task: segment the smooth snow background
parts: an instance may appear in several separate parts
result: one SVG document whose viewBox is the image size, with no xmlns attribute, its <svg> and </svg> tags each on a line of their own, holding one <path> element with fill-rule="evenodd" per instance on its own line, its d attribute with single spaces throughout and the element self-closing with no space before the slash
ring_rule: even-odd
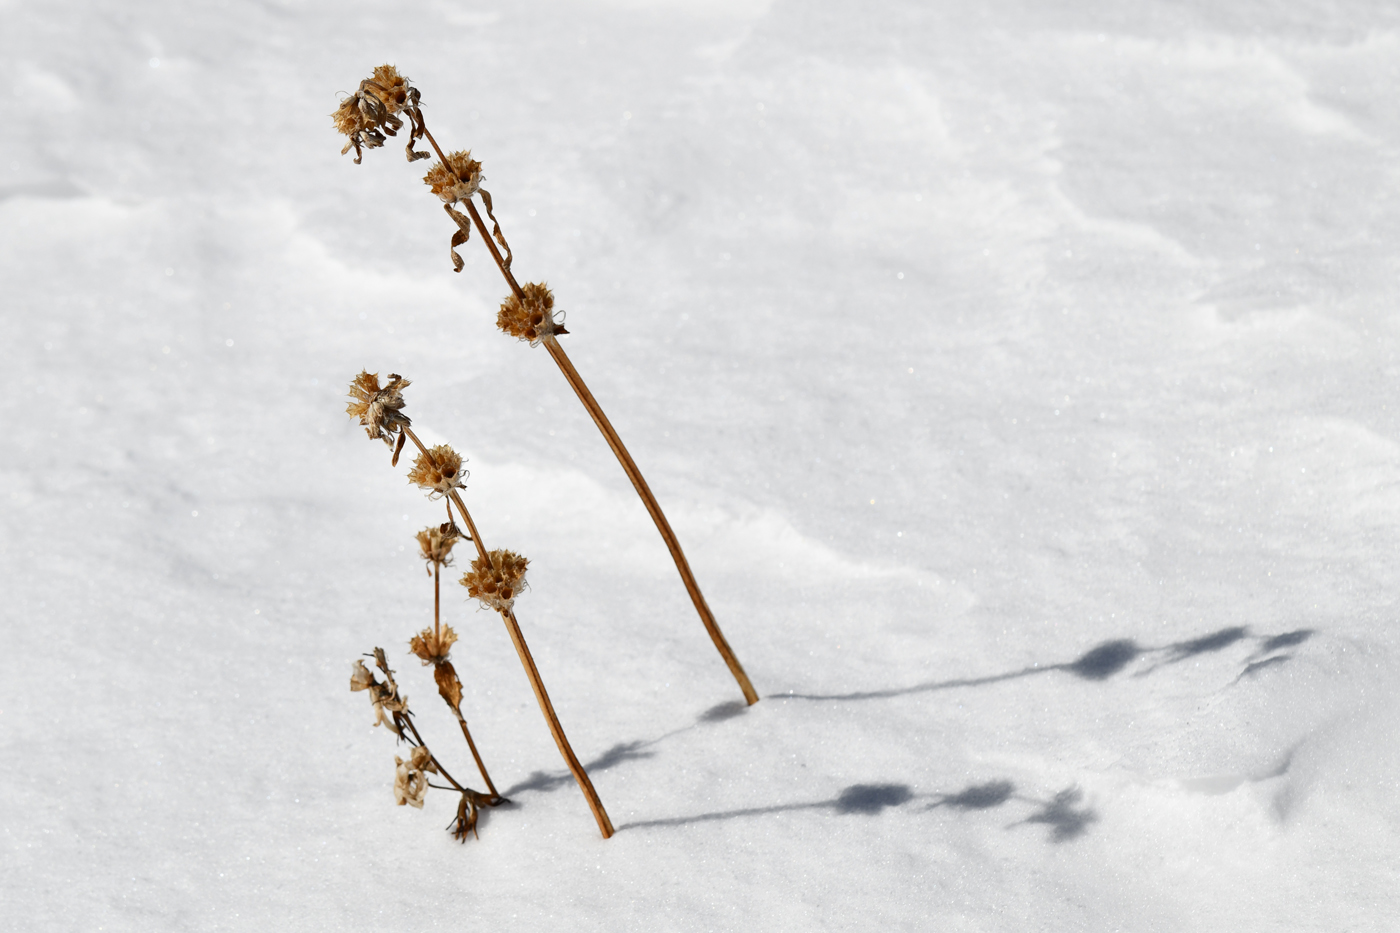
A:
<svg viewBox="0 0 1400 933">
<path fill-rule="evenodd" d="M 15 930 L 491 929 L 1386 930 L 1400 913 L 1396 595 L 1400 513 L 1396 340 L 1400 13 L 1388 3 L 448 3 L 42 3 L 0 2 L 0 47 L 10 88 L 0 149 L 1 359 L 12 387 L 2 454 L 5 687 L 0 707 L 0 911 Z M 518 612 L 565 725 L 621 832 L 605 843 L 560 762 L 498 620 L 449 597 L 469 718 L 495 778 L 517 804 L 484 818 L 480 842 L 450 840 L 451 796 L 433 792 L 424 812 L 392 806 L 393 743 L 346 687 L 351 659 L 379 644 L 391 650 L 430 742 L 467 777 L 469 757 L 404 642 L 432 610 L 412 531 L 441 517 L 343 414 L 345 385 L 359 368 L 405 373 L 414 424 L 471 457 L 470 502 L 487 543 L 531 556 L 533 585 Z M 384 60 L 414 79 L 438 139 L 481 158 L 522 278 L 549 281 L 574 333 L 565 342 L 665 505 L 713 607 L 765 700 L 745 711 L 624 475 L 548 358 L 493 331 L 504 285 L 475 241 L 461 276 L 450 273 L 447 219 L 394 145 L 352 165 L 326 115 Z"/>
</svg>

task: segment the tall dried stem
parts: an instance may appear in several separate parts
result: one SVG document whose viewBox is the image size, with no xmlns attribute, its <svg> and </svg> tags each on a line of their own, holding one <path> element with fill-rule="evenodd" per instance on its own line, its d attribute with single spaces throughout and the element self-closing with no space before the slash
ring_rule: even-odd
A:
<svg viewBox="0 0 1400 933">
<path fill-rule="evenodd" d="M 759 701 L 759 697 L 733 650 L 728 643 L 701 592 L 678 540 L 656 499 L 622 441 L 584 381 L 552 334 L 544 337 L 545 346 L 606 440 L 650 514 L 670 553 L 679 573 L 706 630 L 739 685 L 747 703 L 751 705 Z M 501 274 L 517 299 L 523 301 L 524 293 L 494 241 L 473 201 L 467 200 L 464 204 L 472 221 Z M 423 134 L 446 168 L 451 164 L 424 124 Z"/>
<path fill-rule="evenodd" d="M 545 346 L 613 451 L 653 520 L 665 543 L 704 626 L 741 689 L 748 704 L 755 704 L 759 698 L 740 662 L 725 638 L 701 592 L 678 540 L 655 497 L 616 431 L 553 334 L 543 337 Z"/>
</svg>

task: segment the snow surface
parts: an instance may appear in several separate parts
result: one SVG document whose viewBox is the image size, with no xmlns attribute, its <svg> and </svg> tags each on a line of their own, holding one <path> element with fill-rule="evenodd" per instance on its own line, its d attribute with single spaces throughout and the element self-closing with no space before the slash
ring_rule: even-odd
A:
<svg viewBox="0 0 1400 933">
<path fill-rule="evenodd" d="M 2 455 L 5 697 L 0 702 L 0 913 L 11 930 L 1395 930 L 1400 917 L 1400 635 L 1400 408 L 1392 404 L 1400 286 L 1400 6 L 1377 2 L 866 2 L 180 3 L 1 2 L 0 45 L 10 87 L 0 151 L 1 360 L 12 386 Z M 568 732 L 620 831 L 604 842 L 555 751 L 499 620 L 448 592 L 469 718 L 493 774 L 513 799 L 464 847 L 444 833 L 455 801 L 433 791 L 423 812 L 392 805 L 393 742 L 347 685 L 351 660 L 378 644 L 390 649 L 428 740 L 463 775 L 470 761 L 405 640 L 431 617 L 431 592 L 410 535 L 441 516 L 343 414 L 345 385 L 360 368 L 405 373 L 414 424 L 470 456 L 469 501 L 488 543 L 528 554 L 534 583 L 517 610 Z M 415 80 L 436 135 L 480 158 L 523 278 L 549 281 L 574 333 L 565 343 L 662 500 L 726 633 L 765 699 L 745 710 L 627 480 L 547 356 L 492 329 L 504 285 L 475 241 L 459 276 L 448 263 L 449 222 L 396 147 L 342 158 L 327 113 L 384 60 Z"/>
</svg>

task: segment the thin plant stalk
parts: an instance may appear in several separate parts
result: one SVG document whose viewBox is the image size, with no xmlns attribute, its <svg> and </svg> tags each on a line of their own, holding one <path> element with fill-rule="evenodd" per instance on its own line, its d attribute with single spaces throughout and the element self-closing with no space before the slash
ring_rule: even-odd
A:
<svg viewBox="0 0 1400 933">
<path fill-rule="evenodd" d="M 459 709 L 454 707 L 453 710 L 458 720 L 462 732 L 489 792 L 493 799 L 500 799 L 500 796 L 487 772 L 486 768 L 474 742 L 466 722 Z"/>
<path fill-rule="evenodd" d="M 656 499 L 616 431 L 555 337 L 551 334 L 544 337 L 545 346 L 606 440 L 650 514 L 669 551 L 700 618 L 715 646 L 741 688 L 747 704 L 754 705 L 759 697 L 737 657 L 728 643 L 705 600 L 677 538 Z M 473 201 L 464 201 L 467 211 L 503 277 L 518 300 L 524 301 L 524 293 L 496 245 Z M 436 152 L 444 167 L 450 167 L 450 162 L 424 124 L 424 136 Z"/>
<path fill-rule="evenodd" d="M 615 831 L 600 799 L 585 769 L 574 754 L 551 702 L 519 625 L 511 610 L 501 610 L 501 615 L 552 735 L 561 754 L 584 795 L 604 838 L 610 838 Z M 449 492 L 450 501 L 455 505 L 485 566 L 494 566 L 467 508 L 456 491 Z M 431 453 L 407 426 L 399 427 L 431 463 L 436 463 Z"/>
<path fill-rule="evenodd" d="M 610 446 L 653 520 L 665 543 L 704 626 L 741 689 L 748 704 L 755 704 L 759 698 L 740 662 L 728 643 L 701 592 L 678 540 L 652 492 L 611 423 L 553 334 L 544 335 L 543 343 Z"/>
<path fill-rule="evenodd" d="M 499 799 L 500 796 L 491 779 L 469 730 L 468 725 L 459 708 L 448 703 L 454 713 L 480 773 L 492 798 Z M 434 638 L 440 645 L 440 574 L 441 564 L 434 559 L 433 568 L 435 597 L 434 604 Z"/>
</svg>

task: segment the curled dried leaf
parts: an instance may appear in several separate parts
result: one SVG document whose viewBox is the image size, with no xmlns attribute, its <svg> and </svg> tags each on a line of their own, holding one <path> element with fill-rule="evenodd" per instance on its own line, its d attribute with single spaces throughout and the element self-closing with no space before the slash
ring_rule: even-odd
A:
<svg viewBox="0 0 1400 933">
<path fill-rule="evenodd" d="M 512 252 L 500 229 L 499 223 L 494 216 L 492 199 L 490 193 L 484 189 L 478 189 L 489 218 L 493 225 L 493 237 L 505 252 L 503 259 L 504 266 L 509 270 L 513 260 Z"/>
</svg>

